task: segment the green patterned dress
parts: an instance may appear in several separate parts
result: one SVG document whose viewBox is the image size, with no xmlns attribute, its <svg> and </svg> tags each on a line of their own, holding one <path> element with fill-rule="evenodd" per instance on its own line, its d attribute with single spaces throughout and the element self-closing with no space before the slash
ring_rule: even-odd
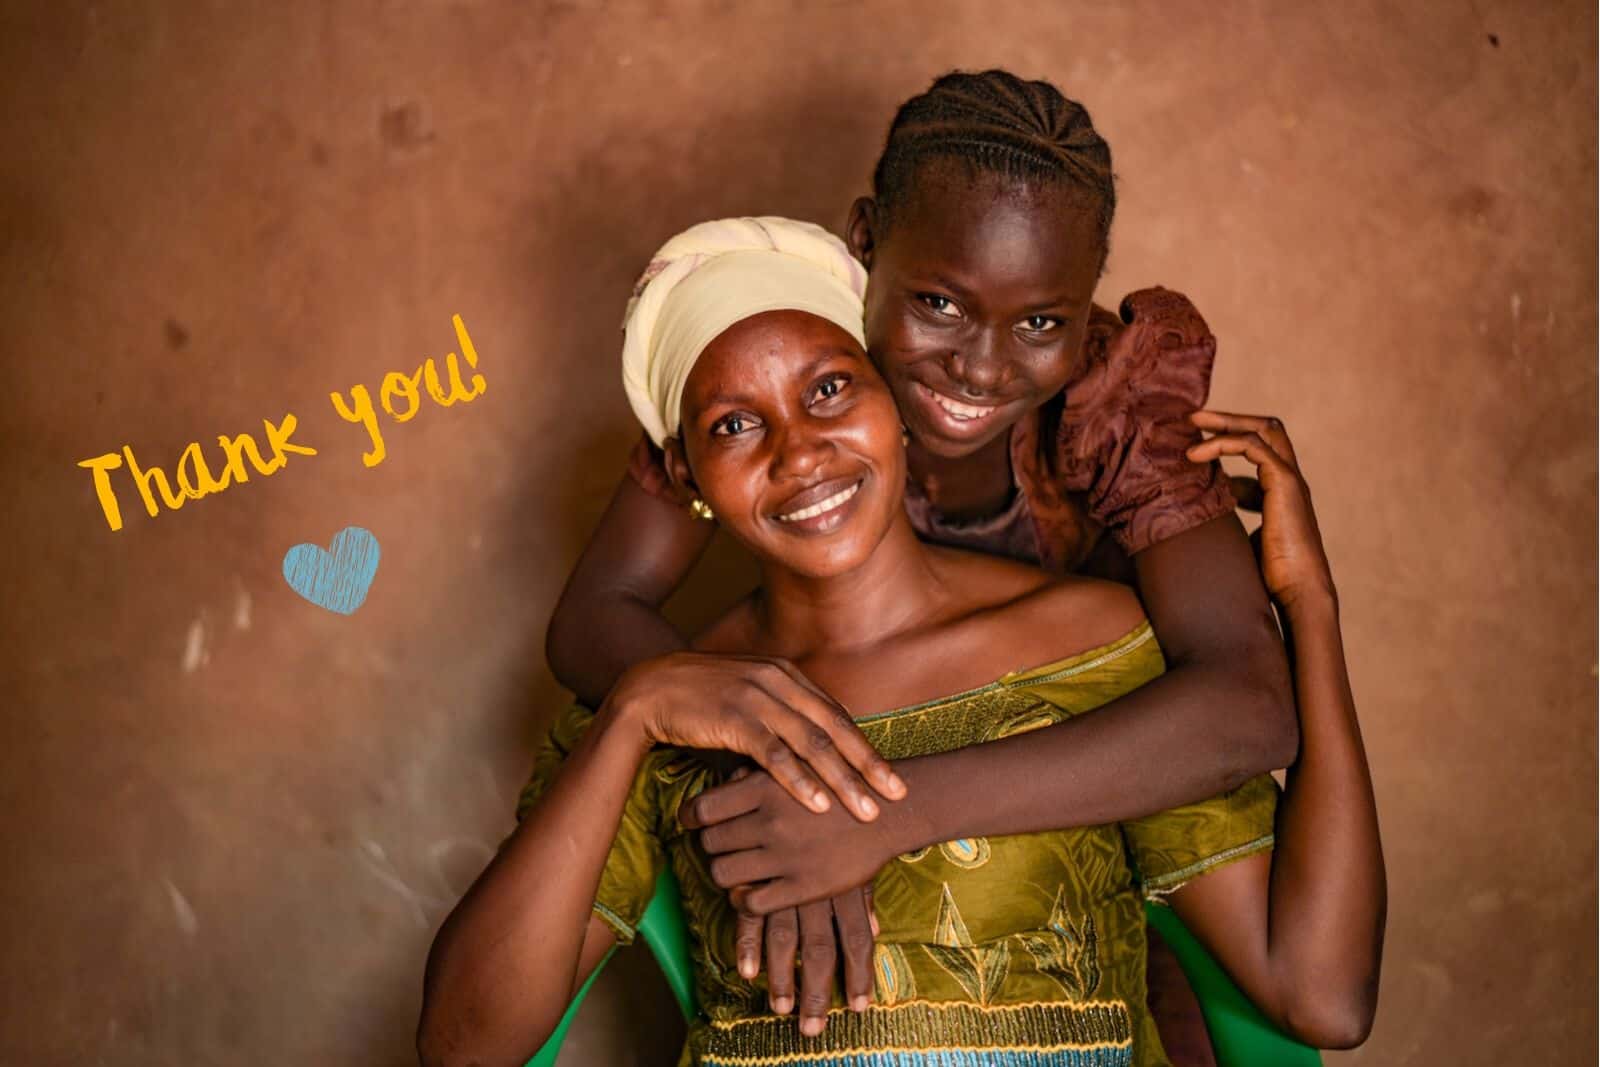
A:
<svg viewBox="0 0 1600 1067">
<path fill-rule="evenodd" d="M 1159 1067 L 1168 1063 L 1146 1008 L 1144 897 L 1159 897 L 1212 867 L 1271 848 L 1277 789 L 1268 775 L 1211 800 L 1124 823 L 1045 833 L 952 841 L 897 857 L 876 879 L 875 1003 L 866 1013 L 851 1013 L 837 1001 L 821 1037 L 801 1037 L 795 1016 L 774 1016 L 767 1007 L 764 977 L 748 983 L 736 973 L 734 912 L 708 875 L 707 856 L 676 820 L 680 806 L 716 779 L 695 757 L 661 748 L 648 756 L 629 796 L 593 907 L 624 944 L 631 942 L 663 864 L 670 864 L 682 887 L 702 1016 L 691 1024 L 681 1063 L 703 1067 L 964 1067 L 981 1064 L 1003 1067 Z M 1148 623 L 1116 641 L 1064 660 L 1009 675 L 982 688 L 857 720 L 867 737 L 890 759 L 936 753 L 1036 729 L 1100 706 L 1159 675 L 1165 664 Z M 535 802 L 591 719 L 589 711 L 573 706 L 553 725 L 519 807 L 519 817 Z"/>
</svg>

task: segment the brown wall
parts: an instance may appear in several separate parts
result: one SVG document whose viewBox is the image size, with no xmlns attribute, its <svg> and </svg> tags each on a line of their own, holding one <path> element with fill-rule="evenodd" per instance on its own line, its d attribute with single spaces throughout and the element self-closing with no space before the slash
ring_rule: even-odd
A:
<svg viewBox="0 0 1600 1067">
<path fill-rule="evenodd" d="M 1302 450 L 1343 594 L 1350 652 L 1382 805 L 1393 897 L 1381 1016 L 1368 1048 L 1330 1063 L 1590 1063 L 1595 1044 L 1596 30 L 1593 4 L 1188 4 L 482 3 L 7 5 L 0 27 L 0 320 L 3 324 L 0 855 L 0 1062 L 38 1064 L 409 1063 L 423 955 L 437 924 L 505 831 L 535 729 L 560 698 L 540 656 L 546 614 L 634 436 L 617 381 L 618 321 L 631 278 L 658 241 L 691 221 L 732 213 L 789 213 L 837 227 L 865 180 L 894 104 L 948 67 L 999 64 L 1052 79 L 1088 103 L 1115 150 L 1123 198 L 1103 300 L 1154 282 L 1188 291 L 1223 340 L 1214 401 L 1286 417 Z M 142 461 L 172 467 L 186 443 L 252 429 L 292 411 L 318 454 L 151 520 L 116 473 L 126 527 L 108 531 L 79 461 L 130 444 Z M 472 329 L 489 391 L 477 401 L 386 425 L 387 460 L 363 467 L 364 433 L 336 418 L 327 394 L 454 350 L 452 313 Z M 285 549 L 355 523 L 378 534 L 384 559 L 365 607 L 344 618 L 299 601 L 278 572 Z M 665 1005 L 645 962 L 593 1004 L 566 1063 L 669 1062 L 625 991 Z M 746 571 L 727 555 L 690 596 L 685 617 L 703 616 Z"/>
</svg>

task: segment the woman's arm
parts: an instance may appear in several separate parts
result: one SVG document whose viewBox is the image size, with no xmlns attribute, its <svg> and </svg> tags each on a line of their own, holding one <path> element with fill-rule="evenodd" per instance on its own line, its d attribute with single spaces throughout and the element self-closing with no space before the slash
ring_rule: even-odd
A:
<svg viewBox="0 0 1600 1067">
<path fill-rule="evenodd" d="M 1345 663 L 1335 591 L 1305 484 L 1299 474 L 1291 443 L 1278 420 L 1202 412 L 1196 424 L 1219 434 L 1194 450 L 1197 459 L 1240 453 L 1259 466 L 1263 490 L 1262 563 L 1290 639 L 1301 724 L 1301 749 L 1279 807 L 1274 852 L 1223 867 L 1184 886 L 1170 898 L 1180 916 L 1262 1011 L 1295 1037 L 1320 1047 L 1345 1048 L 1360 1044 L 1369 1034 L 1375 1013 L 1386 909 L 1386 879 L 1373 791 Z"/>
<path fill-rule="evenodd" d="M 421 1061 L 428 1066 L 524 1063 L 554 1030 L 576 990 L 612 945 L 610 930 L 591 918 L 598 884 L 639 766 L 651 746 L 650 738 L 626 706 L 607 705 L 578 742 L 548 790 L 443 924 L 428 956 L 417 1042 Z"/>
<path fill-rule="evenodd" d="M 894 800 L 905 789 L 854 724 L 847 712 L 787 661 L 764 657 L 695 654 L 659 610 L 703 553 L 712 536 L 713 524 L 693 518 L 685 507 L 645 489 L 631 474 L 625 475 L 561 595 L 546 635 L 547 654 L 553 673 L 589 707 L 599 707 L 626 671 L 650 659 L 667 669 L 652 669 L 650 692 L 638 695 L 656 724 L 682 706 L 711 706 L 720 720 L 694 738 L 676 738 L 671 743 L 746 756 L 772 775 L 797 799 L 821 811 L 837 796 L 857 819 L 874 820 L 880 810 L 871 792 Z"/>
</svg>

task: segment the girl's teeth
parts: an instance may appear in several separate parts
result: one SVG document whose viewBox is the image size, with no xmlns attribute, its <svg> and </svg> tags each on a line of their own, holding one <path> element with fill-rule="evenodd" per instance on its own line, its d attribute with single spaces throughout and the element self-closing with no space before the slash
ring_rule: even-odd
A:
<svg viewBox="0 0 1600 1067">
<path fill-rule="evenodd" d="M 858 482 L 848 488 L 813 505 L 796 511 L 778 516 L 779 520 L 787 522 L 801 521 L 821 515 L 838 507 L 855 495 L 862 483 Z"/>
<path fill-rule="evenodd" d="M 983 407 L 959 403 L 931 389 L 929 391 L 938 405 L 948 413 L 959 420 L 968 421 L 982 418 L 992 413 L 994 407 Z"/>
</svg>

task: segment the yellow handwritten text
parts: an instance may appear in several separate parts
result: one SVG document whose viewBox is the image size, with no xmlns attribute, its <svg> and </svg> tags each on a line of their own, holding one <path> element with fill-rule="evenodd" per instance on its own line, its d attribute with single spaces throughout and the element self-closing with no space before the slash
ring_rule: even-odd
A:
<svg viewBox="0 0 1600 1067">
<path fill-rule="evenodd" d="M 456 353 L 451 351 L 445 358 L 448 393 L 440 381 L 439 372 L 432 357 L 428 359 L 411 375 L 393 371 L 385 376 L 378 392 L 381 408 L 397 422 L 404 423 L 416 415 L 420 405 L 419 384 L 437 405 L 448 407 L 458 402 L 469 402 L 486 392 L 486 380 L 480 372 L 472 374 L 470 390 L 463 383 Z M 357 384 L 351 388 L 349 401 L 338 391 L 329 394 L 336 413 L 347 422 L 364 425 L 372 447 L 363 454 L 363 464 L 374 468 L 386 458 L 387 450 L 369 391 L 365 385 Z M 475 369 L 478 364 L 478 355 L 460 316 L 455 314 L 452 320 L 462 354 L 469 366 Z M 401 410 L 396 409 L 396 399 L 401 401 Z"/>
<path fill-rule="evenodd" d="M 78 466 L 91 469 L 97 498 L 111 531 L 121 530 L 123 522 L 110 474 L 125 464 L 149 516 L 156 517 L 159 511 L 157 496 L 167 509 L 178 510 L 189 500 L 220 492 L 235 482 L 248 482 L 250 468 L 263 477 L 273 474 L 287 463 L 288 454 L 315 455 L 316 449 L 294 443 L 291 438 L 297 426 L 296 416 L 287 413 L 278 425 L 263 419 L 270 460 L 264 460 L 256 441 L 248 432 L 232 438 L 220 434 L 217 441 L 225 460 L 220 477 L 214 476 L 197 441 L 186 446 L 174 470 L 178 489 L 176 493 L 161 467 L 141 468 L 130 446 L 124 446 L 120 453 L 110 453 L 79 462 Z"/>
</svg>

